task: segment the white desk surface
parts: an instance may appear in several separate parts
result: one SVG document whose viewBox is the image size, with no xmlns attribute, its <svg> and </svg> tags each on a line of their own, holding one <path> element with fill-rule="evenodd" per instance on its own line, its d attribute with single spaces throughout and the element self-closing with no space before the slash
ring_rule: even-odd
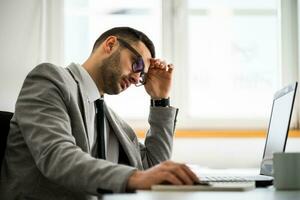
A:
<svg viewBox="0 0 300 200">
<path fill-rule="evenodd" d="M 160 200 L 160 199 L 164 200 L 168 199 L 173 200 L 177 200 L 181 199 L 188 200 L 300 200 L 300 190 L 290 191 L 280 191 L 276 190 L 273 186 L 266 188 L 258 188 L 250 191 L 240 192 L 214 192 L 210 191 L 188 192 L 169 192 L 139 191 L 133 194 L 121 194 L 105 195 L 103 199 L 106 200 L 121 200 L 119 199 L 126 200 Z"/>
<path fill-rule="evenodd" d="M 247 191 L 235 191 L 231 192 L 227 191 L 207 191 L 185 192 L 168 192 L 152 191 L 148 190 L 141 191 L 137 191 L 137 193 L 129 194 L 122 194 L 104 195 L 104 200 L 120 200 L 118 199 L 127 200 L 154 200 L 166 199 L 177 200 L 181 199 L 188 200 L 235 200 L 292 200 L 300 200 L 300 190 L 288 190 L 290 191 L 277 190 L 272 186 L 265 188 L 257 188 L 253 190 Z M 196 172 L 207 174 L 224 174 L 236 174 L 243 175 L 248 174 L 254 175 L 259 173 L 259 169 L 240 169 L 242 170 L 234 169 L 230 169 L 214 170 L 206 168 L 199 168 L 196 166 L 191 165 L 190 167 Z"/>
</svg>

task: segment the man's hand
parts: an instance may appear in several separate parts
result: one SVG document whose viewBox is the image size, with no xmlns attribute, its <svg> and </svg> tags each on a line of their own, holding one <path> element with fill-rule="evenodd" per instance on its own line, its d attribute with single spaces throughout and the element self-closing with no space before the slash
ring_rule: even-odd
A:
<svg viewBox="0 0 300 200">
<path fill-rule="evenodd" d="M 143 171 L 137 171 L 130 176 L 128 180 L 127 187 L 128 190 L 145 189 L 150 189 L 152 185 L 168 183 L 168 184 L 179 185 L 191 185 L 200 181 L 197 177 L 185 164 L 181 164 L 170 161 L 165 161 L 160 164 L 153 167 L 147 170 Z"/>
<path fill-rule="evenodd" d="M 168 98 L 170 94 L 171 85 L 172 79 L 173 65 L 171 64 L 166 64 L 165 62 L 158 59 L 151 59 L 149 68 L 147 74 L 145 88 L 146 92 L 150 95 L 152 99 L 157 99 Z"/>
</svg>

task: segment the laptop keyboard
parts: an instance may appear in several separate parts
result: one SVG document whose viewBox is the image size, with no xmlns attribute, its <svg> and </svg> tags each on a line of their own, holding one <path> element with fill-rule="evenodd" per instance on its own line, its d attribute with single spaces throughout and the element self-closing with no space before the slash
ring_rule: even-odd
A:
<svg viewBox="0 0 300 200">
<path fill-rule="evenodd" d="M 249 177 L 245 178 L 247 177 L 231 176 L 202 176 L 204 177 L 200 177 L 200 182 L 249 182 L 255 180 L 255 177 Z"/>
</svg>

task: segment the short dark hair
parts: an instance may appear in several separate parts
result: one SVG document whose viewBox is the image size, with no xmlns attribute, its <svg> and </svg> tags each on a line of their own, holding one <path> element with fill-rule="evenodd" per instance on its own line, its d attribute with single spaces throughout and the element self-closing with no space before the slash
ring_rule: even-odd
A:
<svg viewBox="0 0 300 200">
<path fill-rule="evenodd" d="M 142 32 L 130 27 L 117 27 L 110 29 L 100 35 L 100 37 L 95 41 L 92 52 L 94 52 L 102 43 L 107 37 L 112 36 L 116 36 L 121 38 L 125 40 L 129 43 L 131 43 L 139 41 L 143 42 L 145 45 L 149 50 L 151 54 L 152 58 L 155 58 L 155 48 L 153 42 Z"/>
</svg>

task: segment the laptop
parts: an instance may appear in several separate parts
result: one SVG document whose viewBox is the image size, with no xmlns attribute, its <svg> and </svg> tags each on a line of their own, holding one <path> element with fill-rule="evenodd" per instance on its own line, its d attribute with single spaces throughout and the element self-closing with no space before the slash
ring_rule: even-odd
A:
<svg viewBox="0 0 300 200">
<path fill-rule="evenodd" d="M 200 182 L 204 184 L 218 182 L 247 182 L 251 181 L 255 182 L 256 187 L 263 187 L 268 186 L 273 184 L 273 169 L 272 160 L 274 152 L 284 152 L 288 135 L 289 127 L 293 109 L 293 107 L 297 89 L 297 82 L 287 86 L 276 92 L 273 99 L 273 103 L 270 117 L 269 122 L 268 130 L 263 156 L 260 169 L 260 174 L 253 176 L 239 176 L 213 175 L 210 174 L 208 175 L 203 174 L 199 175 Z"/>
</svg>

